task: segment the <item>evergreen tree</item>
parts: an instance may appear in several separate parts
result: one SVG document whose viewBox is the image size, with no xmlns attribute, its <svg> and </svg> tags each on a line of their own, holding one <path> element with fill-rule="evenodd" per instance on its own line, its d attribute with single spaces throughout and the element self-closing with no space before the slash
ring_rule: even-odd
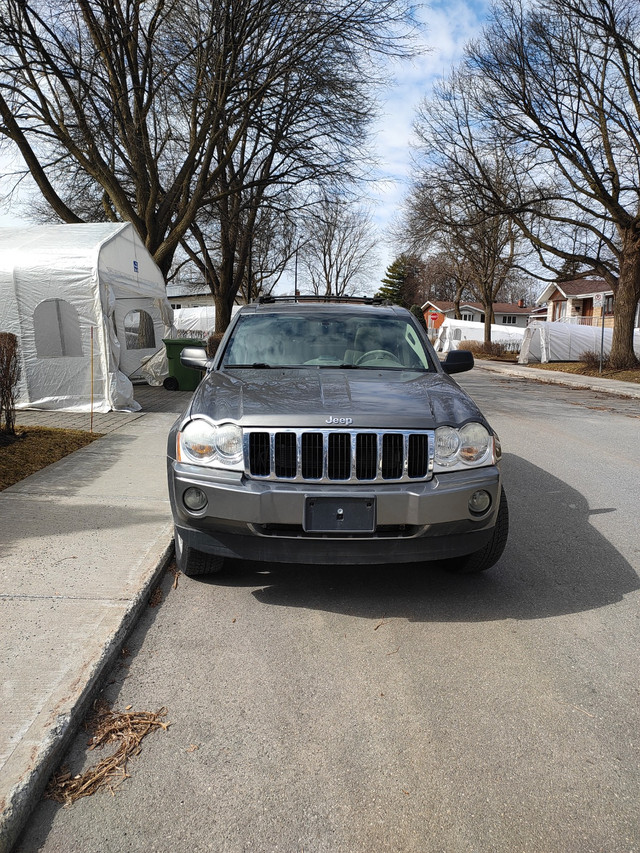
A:
<svg viewBox="0 0 640 853">
<path fill-rule="evenodd" d="M 385 277 L 382 280 L 382 287 L 377 291 L 376 296 L 407 308 L 404 292 L 409 269 L 409 260 L 406 255 L 401 255 L 388 266 Z"/>
<path fill-rule="evenodd" d="M 410 307 L 410 311 L 418 320 L 425 331 L 427 331 L 427 326 L 425 318 L 424 313 L 419 305 L 415 304 Z"/>
</svg>

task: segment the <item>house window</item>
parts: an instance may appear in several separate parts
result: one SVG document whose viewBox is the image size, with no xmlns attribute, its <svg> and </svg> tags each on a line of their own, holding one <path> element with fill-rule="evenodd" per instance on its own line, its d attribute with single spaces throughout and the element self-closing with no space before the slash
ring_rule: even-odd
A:
<svg viewBox="0 0 640 853">
<path fill-rule="evenodd" d="M 461 315 L 461 319 L 465 321 L 473 321 L 473 314 L 467 313 L 462 313 Z"/>
<path fill-rule="evenodd" d="M 503 315 L 502 319 L 502 323 L 505 324 L 510 324 L 515 325 L 517 321 L 517 319 L 515 315 Z"/>
<path fill-rule="evenodd" d="M 74 306 L 62 299 L 48 299 L 38 304 L 35 309 L 33 317 L 34 335 L 37 355 L 40 358 L 79 357 L 83 356 L 81 332 L 78 314 Z"/>
<path fill-rule="evenodd" d="M 125 316 L 124 323 L 126 348 L 129 350 L 146 349 L 153 349 L 156 345 L 153 321 L 150 315 L 144 310 L 132 310 Z"/>
<path fill-rule="evenodd" d="M 604 309 L 606 315 L 613 315 L 614 311 L 614 299 L 613 295 L 606 295 L 605 298 L 605 305 Z"/>
</svg>

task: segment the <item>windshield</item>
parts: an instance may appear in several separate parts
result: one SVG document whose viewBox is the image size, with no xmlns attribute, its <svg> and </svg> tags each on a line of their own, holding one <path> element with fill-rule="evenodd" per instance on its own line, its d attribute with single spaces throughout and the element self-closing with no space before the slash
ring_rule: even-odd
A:
<svg viewBox="0 0 640 853">
<path fill-rule="evenodd" d="M 368 369 L 425 370 L 434 369 L 420 337 L 412 323 L 400 317 L 377 317 L 372 314 L 347 316 L 332 316 L 313 314 L 285 314 L 272 313 L 268 315 L 248 314 L 239 318 L 223 356 L 222 364 L 226 367 L 328 367 Z"/>
</svg>

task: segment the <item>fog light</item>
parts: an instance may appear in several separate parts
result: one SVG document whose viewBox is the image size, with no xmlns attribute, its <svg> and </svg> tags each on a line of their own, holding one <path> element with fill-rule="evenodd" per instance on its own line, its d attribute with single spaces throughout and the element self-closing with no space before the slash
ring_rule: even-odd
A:
<svg viewBox="0 0 640 853">
<path fill-rule="evenodd" d="M 469 511 L 475 514 L 481 514 L 486 512 L 489 508 L 491 504 L 491 497 L 489 493 L 484 490 L 479 490 L 474 492 L 469 500 Z"/>
<path fill-rule="evenodd" d="M 183 501 L 187 509 L 195 512 L 203 510 L 207 504 L 207 499 L 205 494 L 200 488 L 190 487 L 183 493 Z"/>
</svg>

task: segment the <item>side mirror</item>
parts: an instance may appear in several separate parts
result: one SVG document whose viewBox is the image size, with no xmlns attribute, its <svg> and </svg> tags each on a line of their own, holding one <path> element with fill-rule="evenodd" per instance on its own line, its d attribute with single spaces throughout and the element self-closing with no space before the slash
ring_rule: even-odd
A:
<svg viewBox="0 0 640 853">
<path fill-rule="evenodd" d="M 461 373 L 469 370 L 474 367 L 474 358 L 472 353 L 467 350 L 451 350 L 442 364 L 444 371 L 448 374 Z"/>
<path fill-rule="evenodd" d="M 208 358 L 205 349 L 202 347 L 185 347 L 180 354 L 180 361 L 183 366 L 198 369 L 202 371 L 206 371 L 208 366 Z"/>
</svg>

